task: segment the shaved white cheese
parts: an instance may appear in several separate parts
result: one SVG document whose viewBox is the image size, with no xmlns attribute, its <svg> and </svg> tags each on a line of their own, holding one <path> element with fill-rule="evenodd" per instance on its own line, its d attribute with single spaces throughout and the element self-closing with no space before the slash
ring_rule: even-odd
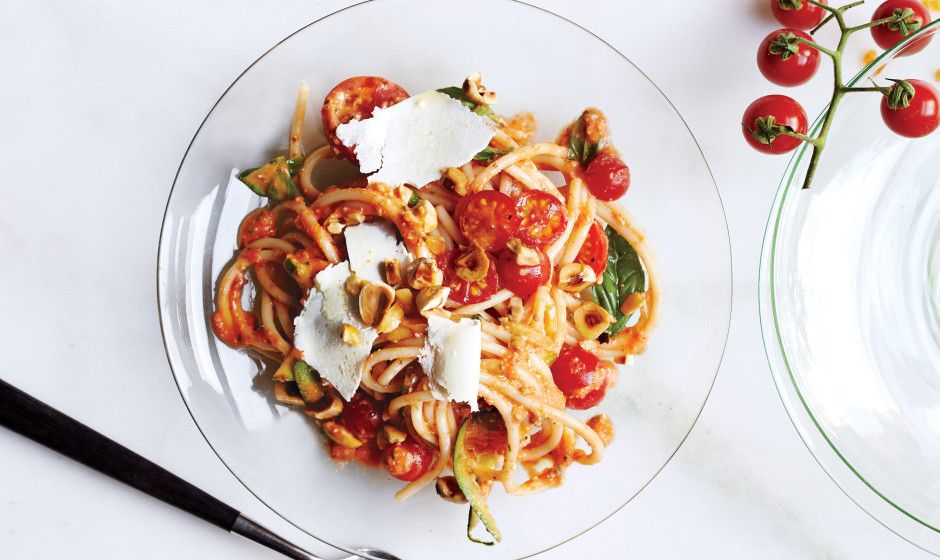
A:
<svg viewBox="0 0 940 560">
<path fill-rule="evenodd" d="M 488 145 L 495 132 L 484 117 L 480 116 L 449 96 L 435 91 L 429 91 L 417 95 L 389 107 L 376 109 L 371 118 L 340 125 L 336 130 L 337 137 L 346 146 L 354 149 L 362 174 L 370 174 L 369 182 L 381 182 L 393 186 L 405 184 L 422 186 L 440 177 L 442 168 L 464 165 Z"/>
<path fill-rule="evenodd" d="M 387 259 L 394 259 L 400 262 L 402 271 L 405 270 L 411 259 L 408 251 L 404 244 L 398 241 L 395 226 L 388 222 L 371 222 L 345 228 L 344 232 L 350 268 L 358 277 L 375 282 L 385 282 L 383 265 L 383 261 Z"/>
<path fill-rule="evenodd" d="M 435 399 L 469 403 L 473 411 L 477 410 L 481 355 L 481 326 L 478 320 L 463 318 L 456 322 L 431 314 L 428 318 L 428 331 L 423 350 L 418 359 L 421 366 L 428 377 L 431 392 Z"/>
<path fill-rule="evenodd" d="M 373 328 L 365 325 L 359 317 L 358 306 L 353 297 L 347 293 L 344 284 L 351 274 L 347 261 L 326 268 L 316 275 L 315 286 L 310 292 L 302 312 L 294 321 L 295 331 L 294 345 L 302 354 L 304 360 L 335 388 L 347 402 L 355 393 L 361 381 L 361 365 L 371 352 L 373 344 L 379 333 Z M 352 325 L 359 333 L 360 343 L 354 346 L 343 341 L 341 332 L 343 324 Z"/>
</svg>

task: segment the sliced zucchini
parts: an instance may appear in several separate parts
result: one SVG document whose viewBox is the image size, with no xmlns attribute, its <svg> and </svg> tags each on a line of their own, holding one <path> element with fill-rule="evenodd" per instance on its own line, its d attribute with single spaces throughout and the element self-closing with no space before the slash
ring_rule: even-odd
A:
<svg viewBox="0 0 940 560">
<path fill-rule="evenodd" d="M 294 380 L 303 399 L 306 403 L 314 403 L 323 397 L 323 390 L 319 383 L 319 376 L 304 360 L 296 360 L 293 365 L 293 374 Z"/>
<path fill-rule="evenodd" d="M 494 519 L 488 508 L 487 497 L 492 482 L 491 476 L 498 471 L 499 459 L 506 454 L 506 430 L 500 415 L 493 411 L 472 413 L 462 424 L 456 437 L 453 461 L 453 469 L 458 485 L 471 506 L 471 519 L 468 523 L 468 537 L 477 542 L 481 542 L 469 535 L 474 525 L 472 518 L 477 517 L 497 542 L 501 540 L 501 535 Z"/>
<path fill-rule="evenodd" d="M 250 169 L 238 175 L 238 178 L 254 192 L 259 195 L 270 199 L 276 202 L 298 196 L 298 191 L 292 177 L 303 164 L 303 159 L 289 160 L 283 156 L 279 156 L 273 160 L 258 168 Z"/>
</svg>

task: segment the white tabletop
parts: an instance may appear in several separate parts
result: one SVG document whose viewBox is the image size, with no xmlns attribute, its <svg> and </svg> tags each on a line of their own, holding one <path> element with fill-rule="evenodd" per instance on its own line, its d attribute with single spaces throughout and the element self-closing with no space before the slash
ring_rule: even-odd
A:
<svg viewBox="0 0 940 560">
<path fill-rule="evenodd" d="M 156 461 L 299 544 L 330 557 L 342 556 L 278 519 L 243 488 L 206 445 L 183 404 L 166 363 L 157 322 L 154 279 L 157 239 L 167 193 L 186 145 L 220 92 L 258 55 L 296 28 L 350 3 L 345 1 L 206 2 L 34 2 L 2 0 L 3 38 L 0 51 L 3 194 L 0 235 L 3 378 Z M 724 0 L 671 2 L 550 0 L 538 2 L 599 34 L 638 64 L 677 105 L 701 143 L 718 182 L 732 233 L 735 280 L 734 314 L 726 356 L 713 393 L 689 439 L 664 471 L 629 505 L 598 528 L 538 558 L 926 558 L 930 556 L 898 538 L 854 505 L 829 479 L 802 444 L 777 397 L 764 355 L 758 324 L 756 281 L 762 231 L 786 158 L 761 156 L 746 147 L 739 131 L 740 113 L 753 98 L 775 91 L 757 72 L 753 59 L 759 40 L 775 27 L 765 0 Z M 278 558 L 274 554 L 114 482 L 11 433 L 0 430 L 0 555 L 4 558 Z M 827 69 L 811 84 L 794 91 L 812 116 L 823 105 L 830 82 Z M 848 65 L 857 66 L 868 37 L 858 37 Z"/>
</svg>

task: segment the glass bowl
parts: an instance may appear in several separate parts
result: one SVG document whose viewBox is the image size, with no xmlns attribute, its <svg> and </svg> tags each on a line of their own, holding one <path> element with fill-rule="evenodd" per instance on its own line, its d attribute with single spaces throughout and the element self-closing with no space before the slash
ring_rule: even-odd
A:
<svg viewBox="0 0 940 560">
<path fill-rule="evenodd" d="M 881 120 L 878 94 L 852 94 L 843 99 L 811 190 L 800 190 L 810 151 L 804 147 L 797 151 L 781 183 L 765 236 L 760 273 L 760 305 L 764 342 L 778 391 L 799 433 L 820 464 L 849 497 L 889 529 L 929 552 L 940 553 L 940 354 L 940 134 L 912 140 L 892 134 Z M 908 58 L 895 57 L 903 46 L 940 28 L 937 20 L 870 64 L 850 84 L 869 85 L 868 79 L 919 77 L 930 81 L 940 56 L 940 40 L 934 39 L 925 51 Z"/>
<path fill-rule="evenodd" d="M 259 58 L 224 92 L 198 130 L 182 162 L 169 198 L 159 249 L 158 284 L 160 315 L 168 357 L 186 405 L 211 446 L 234 475 L 272 510 L 311 535 L 337 547 L 371 546 L 414 559 L 518 558 L 532 555 L 575 537 L 611 515 L 643 489 L 675 453 L 696 420 L 712 386 L 728 333 L 731 295 L 730 247 L 724 213 L 712 176 L 693 136 L 671 103 L 645 75 L 614 49 L 582 28 L 548 12 L 521 3 L 483 0 L 459 11 L 449 2 L 402 0 L 358 4 L 301 28 Z M 494 491 L 491 504 L 505 540 L 490 548 L 466 541 L 466 508 L 444 502 L 430 489 L 400 504 L 392 498 L 400 484 L 379 470 L 335 465 L 325 453 L 322 437 L 304 415 L 274 403 L 261 360 L 216 341 L 208 325 L 218 270 L 233 257 L 236 229 L 242 217 L 262 202 L 246 188 L 226 189 L 230 169 L 248 167 L 285 148 L 296 91 L 302 81 L 311 88 L 310 123 L 317 123 L 316 102 L 338 81 L 353 75 L 384 75 L 413 92 L 457 84 L 473 71 L 482 71 L 488 85 L 500 93 L 500 113 L 533 110 L 540 120 L 540 139 L 548 139 L 588 105 L 606 110 L 615 142 L 632 168 L 633 186 L 625 202 L 646 230 L 658 257 L 665 296 L 661 324 L 646 353 L 624 371 L 602 407 L 617 425 L 617 437 L 599 466 L 571 468 L 563 487 L 520 499 Z M 306 146 L 324 142 L 318 126 L 310 125 Z"/>
</svg>

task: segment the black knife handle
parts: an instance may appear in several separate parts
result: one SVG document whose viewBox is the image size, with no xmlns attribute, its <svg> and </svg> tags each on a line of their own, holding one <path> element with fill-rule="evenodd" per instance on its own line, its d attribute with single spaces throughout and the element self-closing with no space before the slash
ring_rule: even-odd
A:
<svg viewBox="0 0 940 560">
<path fill-rule="evenodd" d="M 239 515 L 238 511 L 182 479 L 123 446 L 16 388 L 0 379 L 0 424 L 66 456 L 165 502 L 227 530 L 232 530 Z"/>
</svg>

